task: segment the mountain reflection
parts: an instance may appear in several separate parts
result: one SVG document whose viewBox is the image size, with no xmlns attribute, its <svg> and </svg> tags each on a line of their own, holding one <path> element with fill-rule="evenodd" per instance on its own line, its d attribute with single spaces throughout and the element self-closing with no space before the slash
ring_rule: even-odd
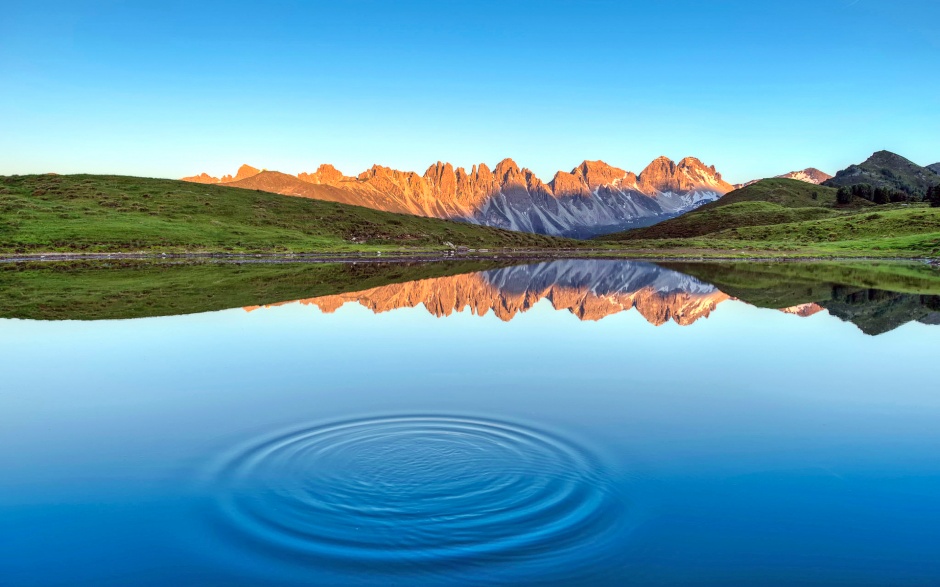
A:
<svg viewBox="0 0 940 587">
<path fill-rule="evenodd" d="M 541 300 L 548 300 L 556 310 L 567 310 L 582 320 L 592 321 L 635 308 L 650 324 L 661 325 L 671 320 L 681 325 L 689 325 L 707 316 L 722 302 L 731 298 L 713 286 L 688 275 L 650 263 L 626 261 L 576 260 L 562 260 L 382 286 L 362 291 L 313 298 L 291 302 L 315 306 L 325 313 L 331 313 L 348 303 L 357 303 L 377 313 L 403 308 L 422 306 L 433 315 L 443 317 L 467 310 L 480 317 L 492 311 L 501 320 L 508 321 L 530 309 Z"/>
<path fill-rule="evenodd" d="M 658 326 L 672 321 L 685 327 L 709 316 L 723 302 L 733 299 L 805 318 L 823 312 L 857 325 L 864 332 L 875 336 L 911 321 L 940 325 L 940 297 L 845 285 L 854 281 L 868 283 L 871 278 L 863 269 L 826 264 L 727 264 L 709 263 L 660 265 L 646 262 L 598 260 L 561 260 L 377 286 L 370 289 L 244 308 L 248 311 L 290 303 L 314 306 L 329 314 L 352 302 L 378 313 L 421 306 L 438 318 L 469 310 L 473 315 L 484 316 L 490 313 L 507 322 L 546 299 L 555 310 L 566 310 L 581 320 L 594 321 L 635 308 L 649 323 Z M 924 283 L 915 280 L 915 285 L 931 288 L 930 278 Z"/>
<path fill-rule="evenodd" d="M 654 326 L 674 322 L 685 327 L 709 316 L 730 299 L 804 318 L 820 314 L 855 324 L 864 334 L 879 335 L 914 321 L 929 325 L 940 324 L 940 270 L 926 263 L 866 262 L 656 262 L 565 259 L 526 264 L 518 260 L 493 258 L 438 261 L 402 260 L 371 262 L 156 262 L 136 260 L 0 264 L 0 318 L 43 320 L 118 320 L 203 313 L 236 308 L 254 309 L 292 303 L 314 306 L 328 314 L 347 304 L 359 304 L 376 313 L 402 308 L 421 308 L 439 318 L 463 312 L 509 321 L 540 303 L 569 312 L 582 321 L 595 321 L 633 309 Z"/>
</svg>

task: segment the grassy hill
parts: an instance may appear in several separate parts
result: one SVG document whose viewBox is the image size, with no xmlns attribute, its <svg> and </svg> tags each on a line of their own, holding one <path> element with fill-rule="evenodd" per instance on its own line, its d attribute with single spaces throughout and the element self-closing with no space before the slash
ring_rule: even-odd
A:
<svg viewBox="0 0 940 587">
<path fill-rule="evenodd" d="M 647 249 L 667 249 L 749 252 L 770 251 L 843 255 L 870 254 L 881 255 L 940 256 L 940 209 L 927 207 L 923 204 L 894 204 L 877 206 L 866 200 L 856 197 L 850 205 L 837 205 L 835 199 L 836 189 L 785 179 L 770 179 L 732 192 L 717 201 L 687 214 L 650 227 L 604 236 L 597 239 Z"/>
<path fill-rule="evenodd" d="M 836 188 L 840 187 L 866 184 L 875 187 L 896 189 L 916 198 L 922 198 L 930 186 L 940 184 L 940 175 L 930 169 L 918 165 L 903 157 L 888 151 L 878 151 L 862 164 L 852 165 L 845 169 L 837 172 L 836 176 L 826 181 L 824 185 Z"/>
<path fill-rule="evenodd" d="M 730 192 L 718 200 L 700 208 L 700 210 L 711 209 L 746 202 L 767 202 L 790 208 L 817 207 L 832 208 L 836 207 L 836 189 L 826 187 L 792 179 L 780 178 L 771 178 L 762 180 L 740 189 Z"/>
<path fill-rule="evenodd" d="M 429 218 L 383 212 L 367 208 L 216 185 L 205 185 L 172 180 L 117 176 L 79 175 L 0 176 L 0 253 L 153 251 L 158 252 L 295 252 L 373 250 L 377 248 L 445 248 L 447 243 L 472 247 L 555 247 L 567 240 Z"/>
<path fill-rule="evenodd" d="M 857 199 L 852 206 L 837 207 L 835 189 L 790 179 L 766 179 L 729 193 L 718 200 L 686 214 L 649 227 L 599 237 L 599 240 L 614 241 L 629 241 L 647 239 L 668 239 L 697 237 L 733 228 L 800 222 L 819 219 L 837 215 L 842 211 L 870 205 L 867 201 Z"/>
</svg>

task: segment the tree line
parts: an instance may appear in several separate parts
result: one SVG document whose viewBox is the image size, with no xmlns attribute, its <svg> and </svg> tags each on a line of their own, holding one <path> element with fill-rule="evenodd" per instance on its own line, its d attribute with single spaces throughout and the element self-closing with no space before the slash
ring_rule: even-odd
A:
<svg viewBox="0 0 940 587">
<path fill-rule="evenodd" d="M 930 202 L 930 207 L 940 207 L 940 185 L 928 187 L 927 193 L 926 200 Z"/>
<path fill-rule="evenodd" d="M 859 197 L 880 205 L 891 203 L 907 202 L 913 199 L 908 194 L 898 189 L 886 187 L 874 187 L 868 184 L 858 184 L 850 186 L 843 186 L 838 189 L 837 196 L 837 202 L 840 204 L 849 204 L 854 197 Z"/>
</svg>

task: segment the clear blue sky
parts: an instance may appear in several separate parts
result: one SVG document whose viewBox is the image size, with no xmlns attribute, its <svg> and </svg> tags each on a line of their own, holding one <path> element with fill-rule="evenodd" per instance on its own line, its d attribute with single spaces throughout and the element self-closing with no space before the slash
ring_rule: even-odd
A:
<svg viewBox="0 0 940 587">
<path fill-rule="evenodd" d="M 375 0 L 332 2 L 59 2 L 6 0 L 0 19 L 0 174 L 42 172 L 100 172 L 173 177 L 204 171 L 222 175 L 243 163 L 295 173 L 329 161 L 350 175 L 376 163 L 420 171 L 439 159 L 466 166 L 511 157 L 547 179 L 558 169 L 570 169 L 584 159 L 601 159 L 637 172 L 655 156 L 698 156 L 736 182 L 815 165 L 831 173 L 880 149 L 894 150 L 921 164 L 940 162 L 940 3 L 935 0 L 870 0 L 578 1 L 382 2 Z"/>
</svg>

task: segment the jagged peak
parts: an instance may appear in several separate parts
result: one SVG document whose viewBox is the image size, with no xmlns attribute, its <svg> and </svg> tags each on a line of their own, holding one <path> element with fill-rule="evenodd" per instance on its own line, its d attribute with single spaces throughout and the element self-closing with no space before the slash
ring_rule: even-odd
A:
<svg viewBox="0 0 940 587">
<path fill-rule="evenodd" d="M 585 171 L 601 169 L 612 168 L 612 166 L 602 160 L 584 160 L 576 167 L 571 171 L 574 173 L 579 170 Z"/>
<path fill-rule="evenodd" d="M 575 168 L 571 173 L 562 171 L 556 172 L 549 184 L 555 197 L 581 196 L 589 195 L 589 189 L 583 175 L 579 172 L 579 168 Z"/>
<path fill-rule="evenodd" d="M 574 178 L 579 179 L 582 177 L 578 172 L 580 168 L 576 167 L 570 172 L 566 172 L 561 170 L 557 171 L 553 177 L 552 181 L 561 178 L 565 179 L 570 178 Z"/>
<path fill-rule="evenodd" d="M 514 160 L 510 158 L 505 158 L 498 163 L 493 172 L 499 176 L 504 176 L 508 173 L 518 174 L 521 171 Z"/>
<path fill-rule="evenodd" d="M 236 181 L 241 179 L 245 179 L 261 172 L 262 170 L 253 167 L 253 166 L 246 164 L 242 164 L 238 169 L 234 178 Z"/>
<path fill-rule="evenodd" d="M 714 170 L 714 166 L 709 167 L 705 165 L 702 161 L 697 158 L 689 156 L 691 157 L 686 157 L 679 161 L 678 167 L 684 167 L 701 168 Z"/>
<path fill-rule="evenodd" d="M 332 165 L 324 163 L 318 166 L 315 172 L 311 173 L 302 172 L 297 174 L 297 178 L 308 183 L 321 184 L 335 184 L 345 180 L 353 179 L 346 176 Z"/>
<path fill-rule="evenodd" d="M 439 177 L 443 174 L 453 174 L 454 170 L 452 164 L 448 162 L 437 161 L 436 163 L 429 166 L 425 172 L 424 177 Z"/>
<path fill-rule="evenodd" d="M 321 163 L 318 167 L 316 172 L 320 174 L 334 174 L 339 173 L 337 174 L 344 175 L 331 164 L 325 163 Z"/>
<path fill-rule="evenodd" d="M 654 159 L 640 174 L 641 179 L 645 173 L 646 174 L 659 170 L 669 170 L 670 173 L 674 173 L 676 166 L 675 162 L 671 159 L 665 156 L 661 156 Z"/>
</svg>

